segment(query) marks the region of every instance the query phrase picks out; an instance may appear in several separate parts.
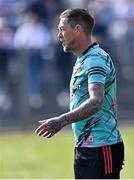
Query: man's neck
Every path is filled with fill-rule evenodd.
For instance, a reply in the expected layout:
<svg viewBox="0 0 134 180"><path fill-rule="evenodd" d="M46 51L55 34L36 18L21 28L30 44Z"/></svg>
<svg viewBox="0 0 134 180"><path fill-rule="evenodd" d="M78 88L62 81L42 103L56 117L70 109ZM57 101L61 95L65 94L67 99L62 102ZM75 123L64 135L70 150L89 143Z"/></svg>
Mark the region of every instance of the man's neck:
<svg viewBox="0 0 134 180"><path fill-rule="evenodd" d="M89 46L93 43L91 39L91 37L87 37L87 38L82 40L78 40L77 45L77 49L76 47L75 51L72 52L77 56L78 56L83 53L86 49L88 49Z"/></svg>

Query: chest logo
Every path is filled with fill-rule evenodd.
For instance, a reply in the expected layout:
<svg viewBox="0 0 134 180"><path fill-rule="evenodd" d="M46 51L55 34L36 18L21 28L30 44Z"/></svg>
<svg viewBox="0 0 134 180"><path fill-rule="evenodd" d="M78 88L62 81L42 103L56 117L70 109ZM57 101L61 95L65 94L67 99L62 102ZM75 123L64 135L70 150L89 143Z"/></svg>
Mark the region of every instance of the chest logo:
<svg viewBox="0 0 134 180"><path fill-rule="evenodd" d="M75 70L74 76L75 75L80 73L82 69L81 68L78 68L76 69Z"/></svg>

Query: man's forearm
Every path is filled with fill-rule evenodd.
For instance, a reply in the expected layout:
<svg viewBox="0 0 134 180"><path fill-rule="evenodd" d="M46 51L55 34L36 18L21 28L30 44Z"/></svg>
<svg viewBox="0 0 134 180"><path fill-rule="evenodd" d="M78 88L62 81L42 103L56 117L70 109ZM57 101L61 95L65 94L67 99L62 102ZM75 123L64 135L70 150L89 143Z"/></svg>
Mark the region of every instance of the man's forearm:
<svg viewBox="0 0 134 180"><path fill-rule="evenodd" d="M43 120L40 122L41 124L39 127L36 131L36 132L39 136L44 135L42 136L46 137L50 138L51 137L65 126L72 123L80 121L92 115L97 112L102 108L104 93L104 85L100 83L92 83L94 84L90 84L89 87L90 98L83 103L78 107L75 109L60 116L54 118L46 119L48 120Z"/></svg>
<svg viewBox="0 0 134 180"><path fill-rule="evenodd" d="M104 90L104 85L101 83L92 83L94 84L90 84L88 88L89 90L90 98L88 99L78 107L70 112L64 114L60 116L61 120L63 126L76 122L77 122L86 118L87 118L100 110L101 110L103 104Z"/></svg>
<svg viewBox="0 0 134 180"><path fill-rule="evenodd" d="M64 126L65 126L72 123L77 122L86 118L87 118L97 112L101 109L101 104L98 100L92 99L90 99L86 101L81 105L77 108L60 116L60 118Z"/></svg>
<svg viewBox="0 0 134 180"><path fill-rule="evenodd" d="M76 122L84 119L90 116L96 112L100 110L101 106L100 107L99 103L100 105L99 100L91 99L89 99L79 106L79 107L72 111L64 114L58 117L53 118L45 120L40 121L41 124L37 130L36 128L36 133L40 136L42 135L49 138L51 137L65 126L74 122Z"/></svg>

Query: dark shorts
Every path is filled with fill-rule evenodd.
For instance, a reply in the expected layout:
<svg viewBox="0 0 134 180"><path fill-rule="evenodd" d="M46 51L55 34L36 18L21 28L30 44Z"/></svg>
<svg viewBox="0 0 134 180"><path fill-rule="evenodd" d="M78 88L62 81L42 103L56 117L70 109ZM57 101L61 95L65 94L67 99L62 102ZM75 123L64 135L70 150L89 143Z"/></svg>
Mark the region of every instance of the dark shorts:
<svg viewBox="0 0 134 180"><path fill-rule="evenodd" d="M124 159L124 146L122 142L121 143L94 148L84 148L76 147L75 150L74 170L75 179L119 179L120 177L120 171L122 168L123 163Z"/></svg>

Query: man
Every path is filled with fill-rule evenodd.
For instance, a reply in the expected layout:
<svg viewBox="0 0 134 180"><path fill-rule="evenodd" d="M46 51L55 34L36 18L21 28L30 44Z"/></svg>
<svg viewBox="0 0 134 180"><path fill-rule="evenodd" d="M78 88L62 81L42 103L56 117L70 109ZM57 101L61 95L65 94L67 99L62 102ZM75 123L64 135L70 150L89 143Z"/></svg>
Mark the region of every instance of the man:
<svg viewBox="0 0 134 180"><path fill-rule="evenodd" d="M114 66L110 57L104 50L99 47L99 44L92 42L92 32L94 25L94 19L85 9L67 9L60 15L59 30L58 36L65 52L73 52L77 56L77 60L73 72L70 84L70 112L65 113L58 117L51 118L46 120L39 121L40 125L36 130L36 132L39 136L43 136L49 138L51 137L65 126L72 123L72 126L75 138L75 150L74 171L76 179L99 179L110 178L119 179L124 157L124 148L121 136L117 126L116 105L116 83Z"/></svg>

